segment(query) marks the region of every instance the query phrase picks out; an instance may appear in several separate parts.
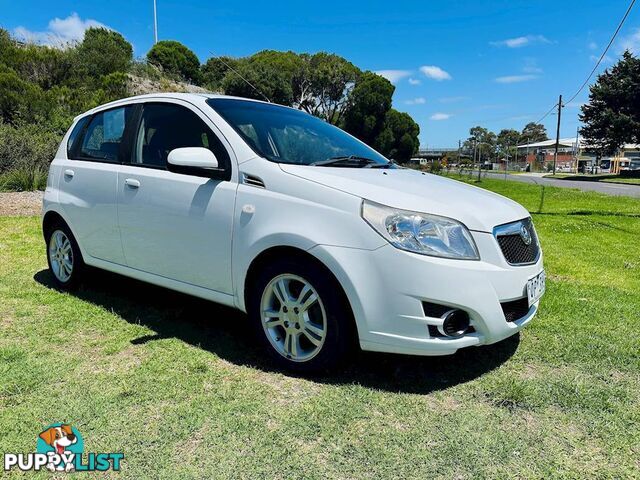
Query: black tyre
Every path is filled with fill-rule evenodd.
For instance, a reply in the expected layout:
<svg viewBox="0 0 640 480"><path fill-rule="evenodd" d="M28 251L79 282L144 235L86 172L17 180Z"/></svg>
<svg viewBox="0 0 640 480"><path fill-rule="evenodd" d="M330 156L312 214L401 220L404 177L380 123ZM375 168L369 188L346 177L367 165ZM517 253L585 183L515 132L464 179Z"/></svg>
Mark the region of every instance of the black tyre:
<svg viewBox="0 0 640 480"><path fill-rule="evenodd" d="M256 275L247 300L248 312L258 340L271 357L282 367L298 373L323 373L331 371L343 362L355 344L356 332L349 305L339 284L329 272L314 262L293 258L275 260Z"/></svg>
<svg viewBox="0 0 640 480"><path fill-rule="evenodd" d="M79 284L85 269L85 265L80 250L76 241L68 226L64 222L58 221L49 226L45 233L46 247L48 265L54 281L58 288L69 290L76 288Z"/></svg>

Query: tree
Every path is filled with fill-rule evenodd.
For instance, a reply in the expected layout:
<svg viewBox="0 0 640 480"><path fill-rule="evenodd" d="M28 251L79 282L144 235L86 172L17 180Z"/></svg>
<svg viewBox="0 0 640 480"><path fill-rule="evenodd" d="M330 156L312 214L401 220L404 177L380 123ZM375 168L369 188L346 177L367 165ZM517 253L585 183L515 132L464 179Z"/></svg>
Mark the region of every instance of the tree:
<svg viewBox="0 0 640 480"><path fill-rule="evenodd" d="M335 125L340 125L348 108L352 105L350 101L354 87L360 78L362 72L354 65L338 55L321 52L305 58L306 62L305 67L302 71L306 78L294 78L294 92L298 107Z"/></svg>
<svg viewBox="0 0 640 480"><path fill-rule="evenodd" d="M129 69L132 59L132 47L130 43L126 41L122 35L114 31L103 28L89 28L85 33L84 39L78 46L75 52L76 62L79 68L79 72L76 72L81 83L83 75L96 78L116 72L125 72Z"/></svg>
<svg viewBox="0 0 640 480"><path fill-rule="evenodd" d="M515 154L516 146L519 142L520 137L521 133L516 130L512 129L502 129L498 134L496 140L497 151L501 158L513 157Z"/></svg>
<svg viewBox="0 0 640 480"><path fill-rule="evenodd" d="M486 161L489 158L495 153L496 145L496 134L485 128L480 126L470 128L470 137L465 141L463 146L465 150L472 155L476 152L477 157L480 162Z"/></svg>
<svg viewBox="0 0 640 480"><path fill-rule="evenodd" d="M210 90L217 91L222 89L222 82L226 74L232 69L236 69L240 62L234 58L226 56L222 56L218 57L212 57L208 59L206 63L201 66L201 84Z"/></svg>
<svg viewBox="0 0 640 480"><path fill-rule="evenodd" d="M519 144L532 143L549 140L546 129L543 125L538 123L530 122L523 129L520 135Z"/></svg>
<svg viewBox="0 0 640 480"><path fill-rule="evenodd" d="M627 50L620 61L602 74L598 76L596 83L590 87L589 102L582 106L579 118L585 125L580 131L590 148L603 154L614 154L624 143L640 143L640 60Z"/></svg>
<svg viewBox="0 0 640 480"><path fill-rule="evenodd" d="M375 140L374 147L382 154L399 162L406 162L415 154L419 147L419 140L418 138L420 131L419 125L415 122L409 114L400 112L392 108L386 114L383 130Z"/></svg>
<svg viewBox="0 0 640 480"><path fill-rule="evenodd" d="M348 107L345 113L343 126L345 130L369 145L374 145L378 136L383 129L387 113L391 107L393 93L395 88L388 80L372 72L364 72L357 81L351 93Z"/></svg>
<svg viewBox="0 0 640 480"><path fill-rule="evenodd" d="M261 100L265 100L265 96L270 101L287 106L291 106L293 97L291 85L286 76L285 73L272 66L262 63L252 64L248 62L241 62L234 71L228 71L222 82L222 88L225 94Z"/></svg>
<svg viewBox="0 0 640 480"><path fill-rule="evenodd" d="M178 76L185 80L198 84L200 81L200 63L198 58L195 53L181 43L173 40L164 40L155 44L147 54L147 58L149 62L161 68L164 72Z"/></svg>

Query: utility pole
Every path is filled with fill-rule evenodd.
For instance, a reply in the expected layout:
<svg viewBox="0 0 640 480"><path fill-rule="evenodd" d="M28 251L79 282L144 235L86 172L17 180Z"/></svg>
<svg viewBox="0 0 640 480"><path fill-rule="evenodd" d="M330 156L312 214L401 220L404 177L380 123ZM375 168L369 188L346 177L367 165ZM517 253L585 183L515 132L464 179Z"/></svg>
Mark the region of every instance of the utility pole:
<svg viewBox="0 0 640 480"><path fill-rule="evenodd" d="M481 150L481 146L483 142L480 142L480 147L478 150L479 155L478 158L478 182L482 181L481 180L481 175L482 161Z"/></svg>
<svg viewBox="0 0 640 480"><path fill-rule="evenodd" d="M562 101L562 95L560 95L558 105L558 111L556 139L555 148L553 168L553 175L557 174L556 173L556 169L558 154L559 143L560 125L561 121Z"/></svg>
<svg viewBox="0 0 640 480"><path fill-rule="evenodd" d="M153 0L153 4L154 24L154 43L155 45L158 41L157 22L157 9L156 0Z"/></svg>

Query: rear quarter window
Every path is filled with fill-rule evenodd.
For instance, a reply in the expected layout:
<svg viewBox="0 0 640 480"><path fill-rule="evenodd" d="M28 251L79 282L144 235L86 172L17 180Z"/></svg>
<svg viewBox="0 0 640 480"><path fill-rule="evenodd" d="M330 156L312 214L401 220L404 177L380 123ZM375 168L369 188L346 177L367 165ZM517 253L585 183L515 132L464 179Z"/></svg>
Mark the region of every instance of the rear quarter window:
<svg viewBox="0 0 640 480"><path fill-rule="evenodd" d="M68 138L67 145L67 157L71 158L74 147L79 135L89 120L90 116L85 116L78 121L73 128Z"/></svg>

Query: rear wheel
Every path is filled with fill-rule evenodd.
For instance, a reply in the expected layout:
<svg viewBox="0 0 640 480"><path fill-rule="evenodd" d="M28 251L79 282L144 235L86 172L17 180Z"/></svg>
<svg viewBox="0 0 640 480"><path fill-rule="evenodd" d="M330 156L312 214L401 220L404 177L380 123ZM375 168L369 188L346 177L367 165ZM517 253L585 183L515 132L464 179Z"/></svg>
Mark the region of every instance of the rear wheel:
<svg viewBox="0 0 640 480"><path fill-rule="evenodd" d="M302 262L298 259L280 259L267 266L258 276L248 300L248 309L260 342L272 358L280 365L290 370L305 373L319 373L333 369L343 361L350 349L353 339L353 323L348 305L344 300L341 288L330 274L322 268L310 262Z"/></svg>
<svg viewBox="0 0 640 480"><path fill-rule="evenodd" d="M78 246L76 241L67 225L61 222L57 222L50 227L46 233L47 257L49 268L52 274L54 281L59 288L68 289L72 289L78 285L84 269L84 263Z"/></svg>

